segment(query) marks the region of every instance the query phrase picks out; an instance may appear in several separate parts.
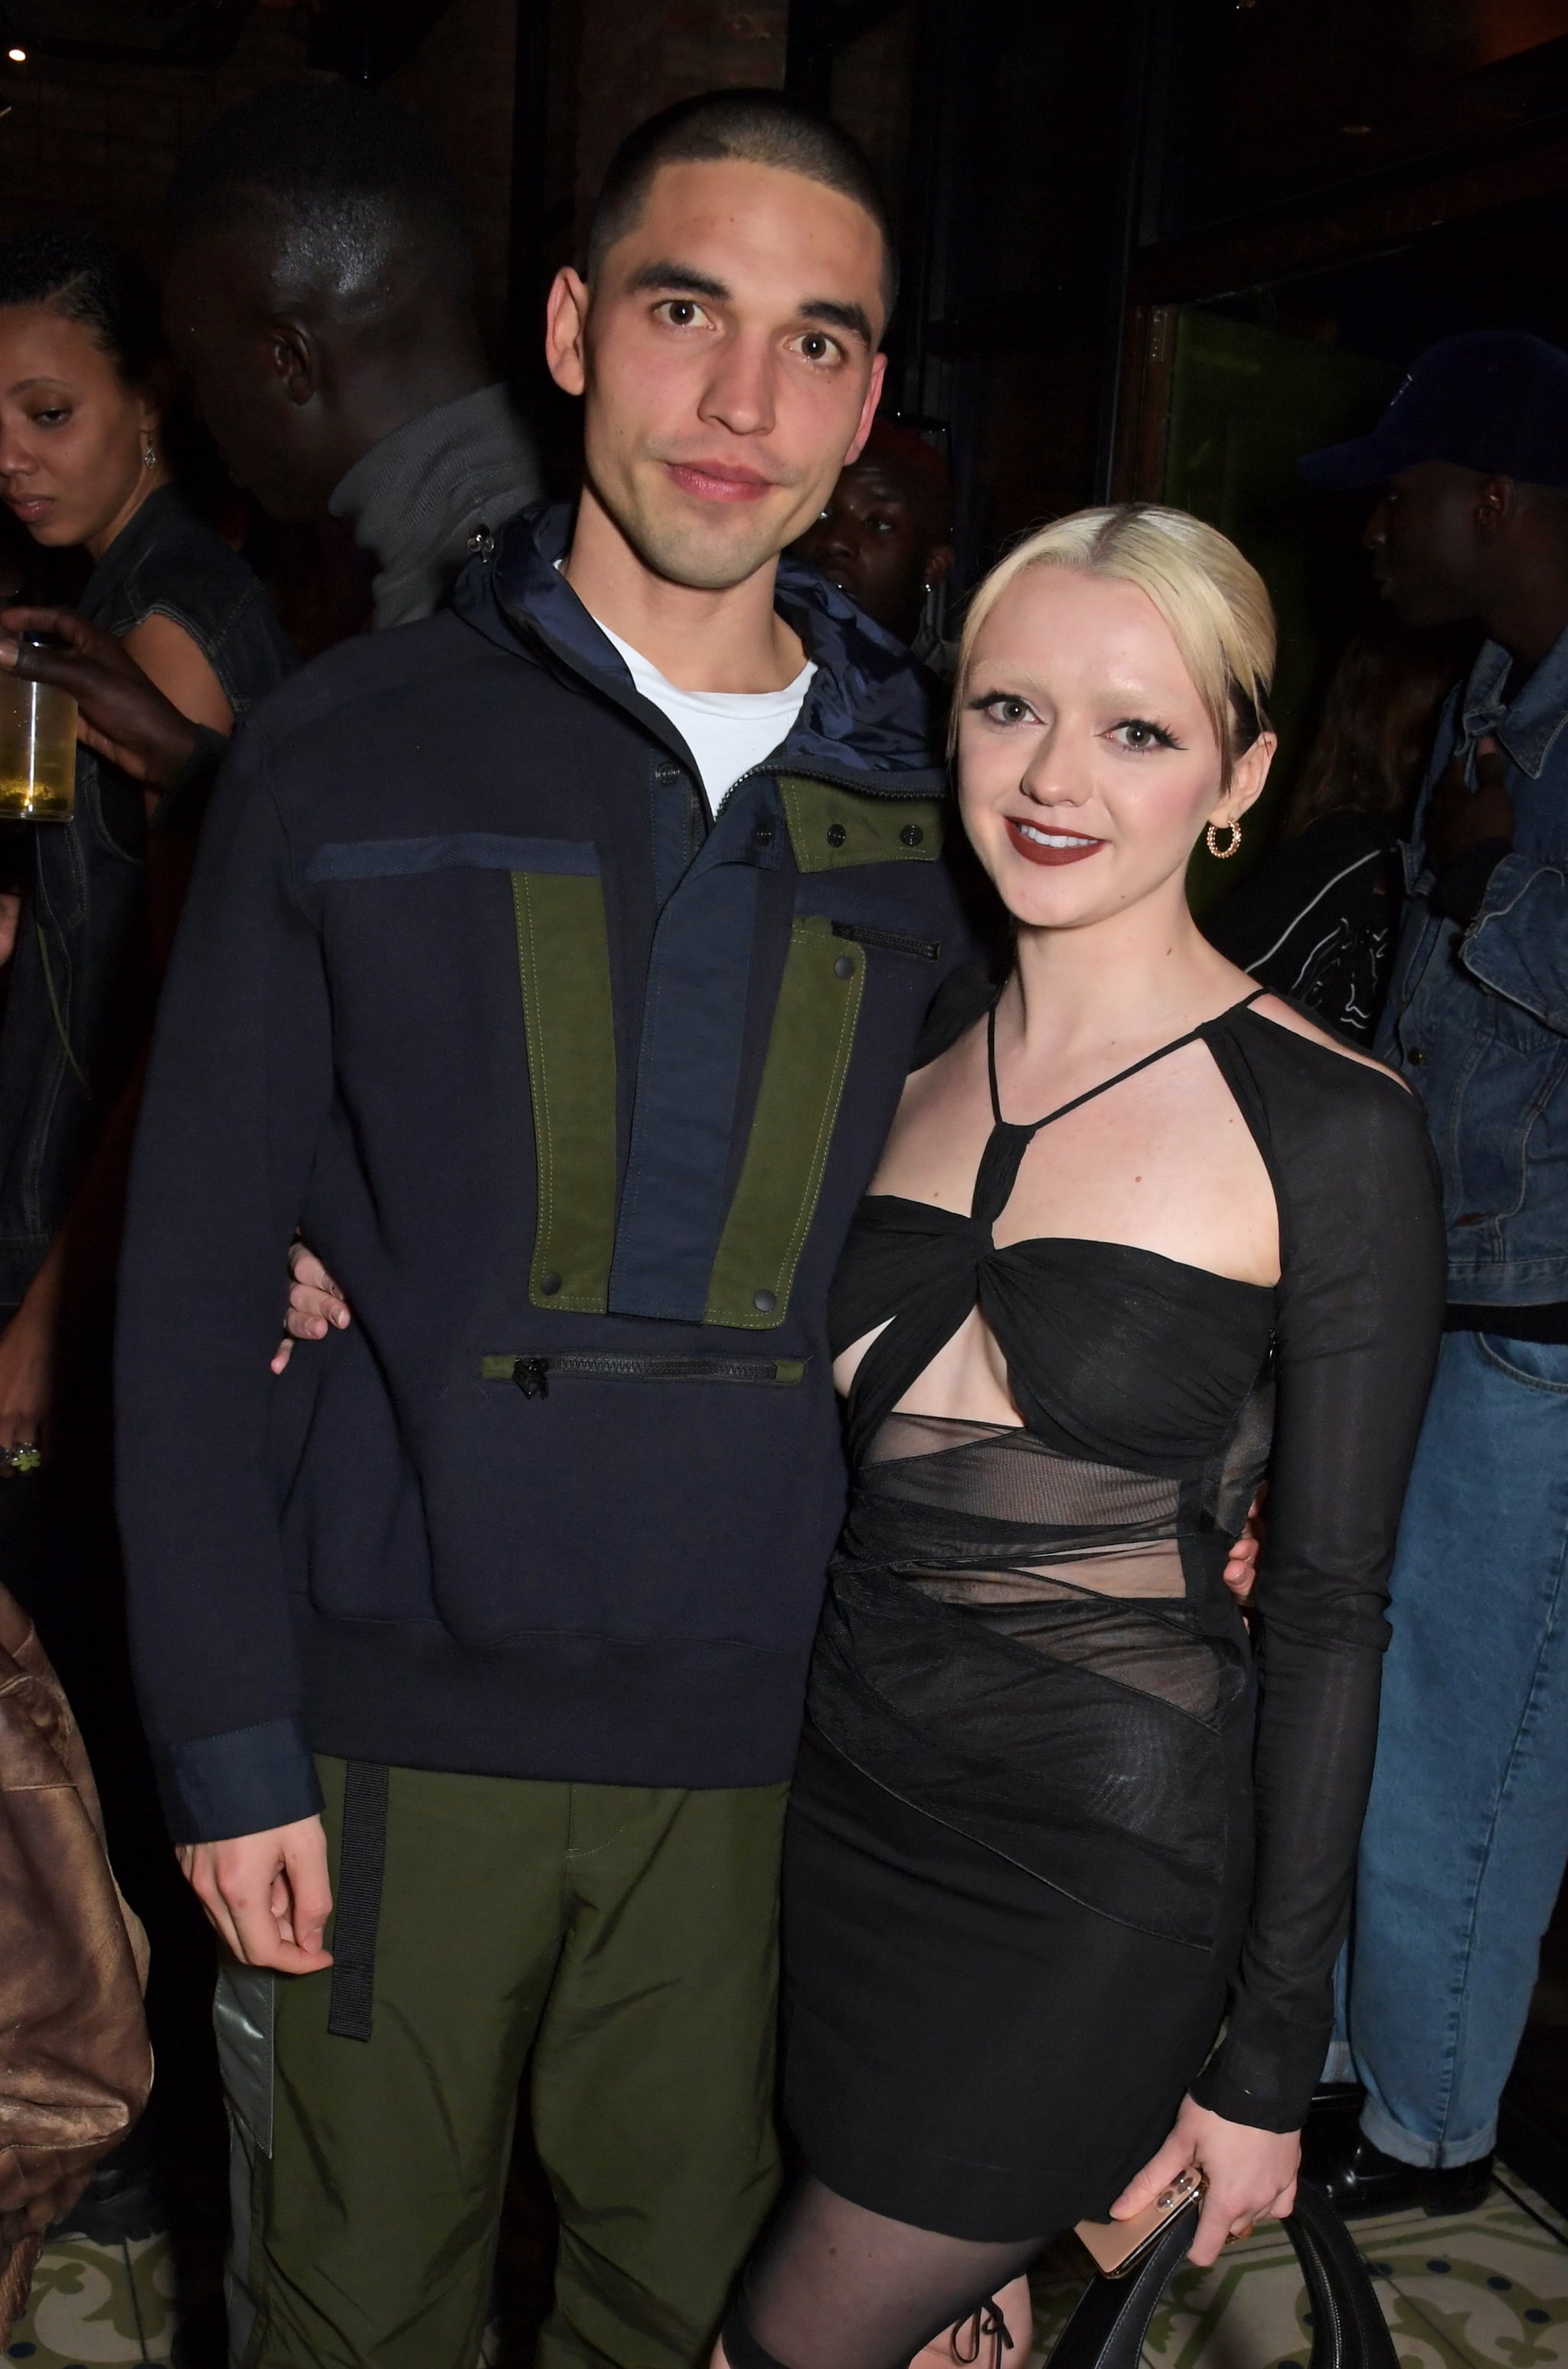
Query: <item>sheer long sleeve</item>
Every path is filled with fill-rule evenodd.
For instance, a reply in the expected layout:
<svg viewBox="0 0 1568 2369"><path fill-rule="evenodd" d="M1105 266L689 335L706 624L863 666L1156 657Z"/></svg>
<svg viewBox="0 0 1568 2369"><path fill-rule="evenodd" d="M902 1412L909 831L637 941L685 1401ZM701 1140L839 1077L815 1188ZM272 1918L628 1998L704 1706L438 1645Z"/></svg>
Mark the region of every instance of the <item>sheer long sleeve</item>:
<svg viewBox="0 0 1568 2369"><path fill-rule="evenodd" d="M1199 2102L1237 2122L1288 2131L1302 2123L1332 2031L1332 1968L1345 1934L1376 1739L1385 1603L1400 1513L1439 1342L1445 1297L1444 1244L1436 1165L1418 1103L1391 1079L1276 1028L1267 1046L1229 1042L1221 1058L1270 1166L1280 1211L1282 1270L1276 1332L1277 1406L1265 1535L1257 1595L1261 1636L1254 1774L1256 1854L1252 1910L1225 2039L1193 2091Z"/></svg>

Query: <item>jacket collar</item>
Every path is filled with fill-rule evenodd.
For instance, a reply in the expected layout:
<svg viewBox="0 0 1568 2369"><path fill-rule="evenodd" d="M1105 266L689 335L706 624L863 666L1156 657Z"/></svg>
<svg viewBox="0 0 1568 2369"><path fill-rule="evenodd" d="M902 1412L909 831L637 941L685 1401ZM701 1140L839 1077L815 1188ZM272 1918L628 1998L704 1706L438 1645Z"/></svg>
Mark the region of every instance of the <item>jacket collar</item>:
<svg viewBox="0 0 1568 2369"><path fill-rule="evenodd" d="M1462 757L1478 739L1491 734L1512 760L1529 778L1539 779L1553 744L1568 720L1568 634L1566 630L1539 664L1512 702L1505 704L1505 690L1514 660L1503 645L1488 639L1482 647L1460 697L1458 748Z"/></svg>
<svg viewBox="0 0 1568 2369"><path fill-rule="evenodd" d="M770 771L807 774L888 795L929 796L945 788L946 770L934 748L931 688L909 651L861 612L814 570L786 559L780 564L775 606L800 636L818 670L792 731L769 761ZM453 603L473 626L504 647L532 642L590 688L607 696L690 764L690 754L663 712L637 692L624 661L555 566L569 544L573 510L561 504L525 514L507 525L493 562L475 563L460 578Z"/></svg>

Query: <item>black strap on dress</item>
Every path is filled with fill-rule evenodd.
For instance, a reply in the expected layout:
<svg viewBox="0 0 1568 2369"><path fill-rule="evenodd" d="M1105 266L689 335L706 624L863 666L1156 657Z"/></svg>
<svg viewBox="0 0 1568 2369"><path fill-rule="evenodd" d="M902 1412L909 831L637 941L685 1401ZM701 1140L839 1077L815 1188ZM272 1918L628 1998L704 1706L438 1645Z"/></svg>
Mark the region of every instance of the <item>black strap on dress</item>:
<svg viewBox="0 0 1568 2369"><path fill-rule="evenodd" d="M1011 1197L1024 1155L1038 1132L1122 1082L1194 1042L1201 1041L1217 1023L1250 1007L1270 990L1261 988L1211 1020L1162 1046L1032 1123L1022 1124L1006 1121L1001 1109L994 1046L996 1004L992 1004L987 1015L988 1070L994 1127L983 1150L977 1175L970 1212L972 1219L992 1228Z"/></svg>

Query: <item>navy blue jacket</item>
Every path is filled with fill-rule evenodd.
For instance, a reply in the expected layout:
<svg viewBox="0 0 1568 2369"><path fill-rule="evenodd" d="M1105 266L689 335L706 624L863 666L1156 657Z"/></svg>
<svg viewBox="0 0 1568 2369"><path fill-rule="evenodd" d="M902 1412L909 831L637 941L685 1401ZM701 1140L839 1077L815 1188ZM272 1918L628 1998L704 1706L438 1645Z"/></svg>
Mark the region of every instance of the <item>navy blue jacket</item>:
<svg viewBox="0 0 1568 2369"><path fill-rule="evenodd" d="M933 993L968 950L940 842L950 816L926 738L924 689L909 657L811 572L782 571L778 603L819 667L795 729L707 823L692 755L553 567L570 521L547 511L509 528L495 563L469 570L452 612L334 649L267 702L236 738L212 809L161 1011L132 1176L120 1322L120 1498L139 1686L177 1838L217 1838L299 1818L318 1803L310 1749L396 1766L646 1785L735 1786L780 1780L792 1768L809 1647L844 1485L824 1320L831 1268L886 1133ZM286 1251L298 1227L345 1288L356 1322L272 1376Z"/></svg>

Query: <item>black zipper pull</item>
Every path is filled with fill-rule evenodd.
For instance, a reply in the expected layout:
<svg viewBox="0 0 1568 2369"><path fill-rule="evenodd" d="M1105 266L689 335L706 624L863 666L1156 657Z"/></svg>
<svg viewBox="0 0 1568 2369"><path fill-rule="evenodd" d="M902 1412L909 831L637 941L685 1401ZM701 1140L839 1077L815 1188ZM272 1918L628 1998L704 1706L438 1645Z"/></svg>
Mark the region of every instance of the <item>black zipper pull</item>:
<svg viewBox="0 0 1568 2369"><path fill-rule="evenodd" d="M511 1379L526 1399L543 1399L548 1395L548 1360L543 1356L519 1356L513 1365Z"/></svg>

